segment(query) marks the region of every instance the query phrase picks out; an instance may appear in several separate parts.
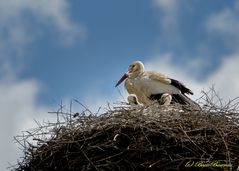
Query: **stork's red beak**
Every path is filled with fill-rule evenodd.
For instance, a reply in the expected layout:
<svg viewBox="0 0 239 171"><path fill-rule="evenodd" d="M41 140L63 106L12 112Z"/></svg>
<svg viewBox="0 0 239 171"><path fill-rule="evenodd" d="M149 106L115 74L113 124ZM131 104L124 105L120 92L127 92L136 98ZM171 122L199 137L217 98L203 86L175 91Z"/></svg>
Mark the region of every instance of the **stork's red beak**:
<svg viewBox="0 0 239 171"><path fill-rule="evenodd" d="M126 72L117 83L115 86L116 87L122 83L128 76L128 74Z"/></svg>

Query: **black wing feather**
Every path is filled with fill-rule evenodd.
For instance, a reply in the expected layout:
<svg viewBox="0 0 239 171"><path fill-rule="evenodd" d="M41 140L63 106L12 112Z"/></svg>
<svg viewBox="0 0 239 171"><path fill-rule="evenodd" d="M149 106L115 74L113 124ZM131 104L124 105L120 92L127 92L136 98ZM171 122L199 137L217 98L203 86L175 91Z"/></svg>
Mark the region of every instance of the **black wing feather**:
<svg viewBox="0 0 239 171"><path fill-rule="evenodd" d="M193 95L193 92L182 83L174 79L171 79L170 77L171 82L171 86L172 85L176 87L180 90L182 94L189 94Z"/></svg>

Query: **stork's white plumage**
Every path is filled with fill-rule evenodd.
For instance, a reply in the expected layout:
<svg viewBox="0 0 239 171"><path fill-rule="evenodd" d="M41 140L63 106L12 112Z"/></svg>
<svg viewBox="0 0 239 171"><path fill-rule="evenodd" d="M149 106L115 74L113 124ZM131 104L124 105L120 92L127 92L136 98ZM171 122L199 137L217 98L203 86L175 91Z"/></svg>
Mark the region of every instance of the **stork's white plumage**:
<svg viewBox="0 0 239 171"><path fill-rule="evenodd" d="M117 83L116 86L117 86L125 80L125 87L129 94L135 94L137 97L139 102L147 105L152 104L156 100L160 100L166 92L170 96L167 96L169 103L172 101L173 102L184 104L188 104L192 102L192 100L188 98L185 94L193 94L193 92L182 84L182 83L174 79L172 79L160 73L151 71L146 71L145 72L143 63L140 61L135 61L129 66L128 70Z"/></svg>

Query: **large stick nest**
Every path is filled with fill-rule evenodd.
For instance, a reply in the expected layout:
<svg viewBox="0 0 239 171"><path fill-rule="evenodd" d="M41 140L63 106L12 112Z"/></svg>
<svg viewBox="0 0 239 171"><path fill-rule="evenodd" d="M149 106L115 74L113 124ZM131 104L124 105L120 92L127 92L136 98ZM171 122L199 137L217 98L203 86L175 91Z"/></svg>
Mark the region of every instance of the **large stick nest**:
<svg viewBox="0 0 239 171"><path fill-rule="evenodd" d="M23 159L15 166L13 170L37 171L54 170L60 171L67 170L163 170L234 170L238 169L239 152L239 117L237 109L238 103L230 102L224 105L219 101L221 105L212 104L212 98L205 93L204 98L205 102L201 110L194 110L187 106L174 105L168 106L161 106L157 105L147 106L135 106L121 105L117 107L109 108L108 111L101 115L91 114L85 115L86 111L73 117L71 113L56 112L57 116L57 123L51 123L39 124L37 128L27 132L23 135L16 138L17 142L22 145L24 153ZM205 164L204 167L198 163Z"/></svg>

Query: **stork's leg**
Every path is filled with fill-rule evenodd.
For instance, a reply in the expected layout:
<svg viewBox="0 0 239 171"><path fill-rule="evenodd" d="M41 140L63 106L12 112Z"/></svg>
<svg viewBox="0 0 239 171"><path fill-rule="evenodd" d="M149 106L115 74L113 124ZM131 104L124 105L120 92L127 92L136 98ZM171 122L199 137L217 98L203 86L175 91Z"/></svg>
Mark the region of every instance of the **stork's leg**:
<svg viewBox="0 0 239 171"><path fill-rule="evenodd" d="M161 96L160 101L161 105L170 105L170 104L172 100L172 95L168 94L170 93L165 93Z"/></svg>
<svg viewBox="0 0 239 171"><path fill-rule="evenodd" d="M129 96L127 98L129 104L132 105L138 105L139 104L137 96L134 94L129 94Z"/></svg>

